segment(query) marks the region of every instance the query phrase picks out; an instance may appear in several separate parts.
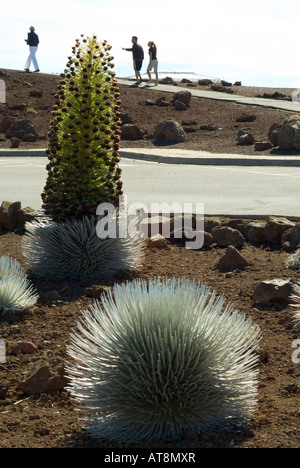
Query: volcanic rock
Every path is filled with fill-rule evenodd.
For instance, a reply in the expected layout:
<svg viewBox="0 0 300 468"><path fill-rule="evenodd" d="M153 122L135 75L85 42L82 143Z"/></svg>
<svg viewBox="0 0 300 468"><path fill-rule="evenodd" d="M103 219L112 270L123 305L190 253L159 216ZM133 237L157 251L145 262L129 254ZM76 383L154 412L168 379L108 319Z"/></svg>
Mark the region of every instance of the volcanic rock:
<svg viewBox="0 0 300 468"><path fill-rule="evenodd" d="M238 269L243 269L249 265L248 261L246 259L236 248L232 246L228 246L228 247L224 256L219 260L218 265L217 265L220 271L223 272L230 271Z"/></svg>
<svg viewBox="0 0 300 468"><path fill-rule="evenodd" d="M288 302L291 300L291 296L294 295L299 294L299 286L296 285L292 279L274 279L260 282L256 287L253 294L253 299L255 303L266 303L272 301L281 301Z"/></svg>
<svg viewBox="0 0 300 468"><path fill-rule="evenodd" d="M165 141L183 142L187 141L187 136L180 124L171 118L167 118L157 123L156 128L155 126L154 136L156 140Z"/></svg>
<svg viewBox="0 0 300 468"><path fill-rule="evenodd" d="M213 228L212 233L214 239L217 244L221 247L229 247L227 246L241 247L243 246L245 241L244 237L239 230L231 228L232 227L227 226L223 226L221 227L217 227Z"/></svg>

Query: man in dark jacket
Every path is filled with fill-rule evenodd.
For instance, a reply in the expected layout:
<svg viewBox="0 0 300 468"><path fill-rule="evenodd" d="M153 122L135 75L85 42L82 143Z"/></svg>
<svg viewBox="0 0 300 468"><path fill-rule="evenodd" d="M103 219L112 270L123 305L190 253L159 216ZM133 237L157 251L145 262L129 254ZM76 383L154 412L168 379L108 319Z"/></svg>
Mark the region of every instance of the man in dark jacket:
<svg viewBox="0 0 300 468"><path fill-rule="evenodd" d="M29 47L30 53L26 62L25 67L25 71L29 74L31 62L33 62L33 65L35 69L35 73L40 71L36 57L36 53L38 48L39 40L39 36L35 33L35 29L32 25L30 28L30 32L28 34L28 38L24 40L26 41Z"/></svg>
<svg viewBox="0 0 300 468"><path fill-rule="evenodd" d="M138 44L138 38L135 36L132 37L132 42L133 46L130 48L123 48L123 50L130 51L132 52L133 56L133 61L135 73L137 81L138 84L142 82L142 78L140 73L142 66L144 58L144 52L142 46Z"/></svg>

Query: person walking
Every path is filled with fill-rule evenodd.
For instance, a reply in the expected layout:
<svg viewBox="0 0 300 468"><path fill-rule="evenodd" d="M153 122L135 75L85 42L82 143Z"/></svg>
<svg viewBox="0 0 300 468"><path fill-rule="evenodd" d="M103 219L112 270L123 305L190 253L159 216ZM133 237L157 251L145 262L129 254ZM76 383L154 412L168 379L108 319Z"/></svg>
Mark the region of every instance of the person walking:
<svg viewBox="0 0 300 468"><path fill-rule="evenodd" d="M140 73L142 66L144 58L144 51L142 47L138 42L138 38L135 36L132 37L132 42L133 46L130 48L124 48L121 50L131 51L133 55L133 61L137 84L140 84L142 81L141 73Z"/></svg>
<svg viewBox="0 0 300 468"><path fill-rule="evenodd" d="M158 85L158 67L157 52L157 48L154 42L149 40L148 44L149 50L149 64L147 70L148 75L149 79L149 83L152 83L151 72L151 71L154 67L154 71L156 79L156 80L155 84Z"/></svg>
<svg viewBox="0 0 300 468"><path fill-rule="evenodd" d="M35 32L35 27L31 25L30 29L29 27L30 31L28 34L28 38L24 41L28 44L30 53L26 61L25 68L25 70L28 74L30 71L30 67L32 61L35 69L35 73L40 71L36 57L36 53L38 49L39 42L39 38L37 34Z"/></svg>

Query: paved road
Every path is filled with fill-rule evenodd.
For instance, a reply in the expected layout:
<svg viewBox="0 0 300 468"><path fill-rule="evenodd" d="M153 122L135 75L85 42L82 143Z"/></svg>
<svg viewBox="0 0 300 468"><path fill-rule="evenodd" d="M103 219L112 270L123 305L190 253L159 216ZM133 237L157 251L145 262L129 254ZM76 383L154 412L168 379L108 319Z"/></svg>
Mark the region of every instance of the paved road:
<svg viewBox="0 0 300 468"><path fill-rule="evenodd" d="M159 164L151 162L127 160L123 159L121 165L123 169L122 178L124 185L124 191L128 198L128 204L136 203L145 204L149 211L152 203L180 203L183 210L185 202L195 211L196 204L204 203L205 214L216 214L262 216L273 215L295 217L300 217L300 206L299 202L300 186L300 167L238 166L228 166ZM1 157L0 162L0 202L4 200L13 201L21 200L23 206L31 206L36 209L41 208L41 200L40 195L45 185L47 157L17 157L11 158Z"/></svg>
<svg viewBox="0 0 300 468"><path fill-rule="evenodd" d="M229 94L221 92L211 91L192 88L188 88L192 95L197 97L239 103L245 105L255 105L270 108L275 108L295 112L300 112L300 102L297 102L299 99L299 90L295 90L296 94L296 102L291 101L284 101L272 99L249 97L242 96L235 94ZM154 90L174 93L181 89L180 87L177 88L172 85L166 85L160 84L157 86L150 86ZM134 85L132 81L125 79L118 79L118 83L123 85L130 86ZM149 87L146 83L142 83L139 88L149 89Z"/></svg>

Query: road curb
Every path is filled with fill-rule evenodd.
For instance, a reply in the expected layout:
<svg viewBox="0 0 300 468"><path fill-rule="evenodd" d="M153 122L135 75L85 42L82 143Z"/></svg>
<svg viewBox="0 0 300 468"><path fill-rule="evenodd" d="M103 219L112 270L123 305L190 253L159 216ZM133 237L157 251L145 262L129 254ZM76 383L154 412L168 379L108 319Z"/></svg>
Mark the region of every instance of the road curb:
<svg viewBox="0 0 300 468"><path fill-rule="evenodd" d="M249 167L253 166L286 167L300 167L300 157L298 156L252 156L234 155L218 154L218 156L204 152L173 150L167 149L163 150L121 149L119 152L121 159L125 159L175 165L203 165L226 166L240 166ZM46 149L28 150L6 150L0 150L0 157L47 157Z"/></svg>
<svg viewBox="0 0 300 468"><path fill-rule="evenodd" d="M167 164L205 165L210 165L219 166L223 165L228 166L253 166L292 167L300 167L300 158L294 157L280 157L276 158L263 156L251 156L233 155L231 156L220 154L216 157L208 154L203 155L199 152L200 156L193 156L194 152L186 152L190 153L185 156L175 155L159 154L143 151L119 150L120 158Z"/></svg>
<svg viewBox="0 0 300 468"><path fill-rule="evenodd" d="M46 157L46 149L39 149L21 150L1 149L0 152L0 157Z"/></svg>

